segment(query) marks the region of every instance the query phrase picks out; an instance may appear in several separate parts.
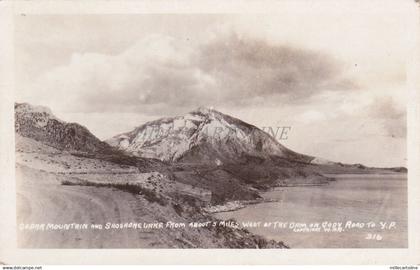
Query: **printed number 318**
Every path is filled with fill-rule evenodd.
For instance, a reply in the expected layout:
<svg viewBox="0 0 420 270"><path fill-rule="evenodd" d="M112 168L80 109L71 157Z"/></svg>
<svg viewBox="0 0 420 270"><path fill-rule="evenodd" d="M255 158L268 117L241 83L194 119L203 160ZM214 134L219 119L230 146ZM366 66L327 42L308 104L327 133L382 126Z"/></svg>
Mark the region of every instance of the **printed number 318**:
<svg viewBox="0 0 420 270"><path fill-rule="evenodd" d="M380 241L382 240L382 236L379 234L374 234L368 233L365 239L368 240L375 240Z"/></svg>

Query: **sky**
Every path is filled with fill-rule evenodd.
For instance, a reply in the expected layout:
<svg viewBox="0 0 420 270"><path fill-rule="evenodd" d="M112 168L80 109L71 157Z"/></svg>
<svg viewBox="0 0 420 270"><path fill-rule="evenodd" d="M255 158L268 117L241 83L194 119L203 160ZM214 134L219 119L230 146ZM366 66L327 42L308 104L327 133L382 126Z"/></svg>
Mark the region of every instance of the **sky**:
<svg viewBox="0 0 420 270"><path fill-rule="evenodd" d="M327 12L306 10L295 12L286 9L276 14L195 14L71 15L29 15L16 17L15 41L16 101L48 106L62 120L81 123L99 138L104 140L154 119L184 114L201 106L211 107L259 127L291 127L288 138L280 142L295 151L345 163L360 163L372 166L406 166L406 69L411 19L409 9L413 6L408 5L397 8L357 9L330 8Z"/></svg>

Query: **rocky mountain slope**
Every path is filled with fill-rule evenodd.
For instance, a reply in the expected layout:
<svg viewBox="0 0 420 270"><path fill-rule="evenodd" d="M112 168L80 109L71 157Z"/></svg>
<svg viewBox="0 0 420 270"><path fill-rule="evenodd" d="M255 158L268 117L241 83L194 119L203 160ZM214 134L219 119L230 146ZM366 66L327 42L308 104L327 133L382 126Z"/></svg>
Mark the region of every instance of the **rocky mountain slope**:
<svg viewBox="0 0 420 270"><path fill-rule="evenodd" d="M33 106L27 103L15 103L15 129L16 133L61 150L96 153L101 152L108 152L112 149L108 145L97 138L86 128L76 123L67 123L59 119L53 115L49 108L38 106Z"/></svg>
<svg viewBox="0 0 420 270"><path fill-rule="evenodd" d="M131 154L142 157L154 158L166 161L203 162L217 164L227 163L244 160L248 157L267 159L271 157L277 157L300 162L309 162L314 158L293 152L282 145L273 137L256 127L233 117L224 114L212 109L200 108L185 115L171 118L165 118L146 123L129 132L118 135L106 141L109 144Z"/></svg>
<svg viewBox="0 0 420 270"><path fill-rule="evenodd" d="M358 164L344 164L327 160L319 157L314 157L297 153L285 147L269 134L254 126L238 119L209 108L200 108L181 116L160 119L146 123L129 132L117 135L105 141L110 145L123 151L128 154L139 157L152 158L178 164L204 164L208 166L215 166L224 171L229 172L230 176L249 183L258 188L276 183L287 184L292 179L304 178L303 182L318 184L329 182L320 174L349 173L372 173L392 171L406 171L406 168L371 168Z"/></svg>
<svg viewBox="0 0 420 270"><path fill-rule="evenodd" d="M164 118L146 123L129 132L115 136L107 141L110 145L119 149L130 155L146 158L154 158L171 164L171 175L178 181L212 191L211 203L216 204L222 204L235 200L254 200L259 198L259 190L265 190L274 186L299 185L319 185L328 183L331 179L320 174L317 168L318 164L310 164L315 158L294 152L280 144L276 139L258 128L233 117L224 114L212 109L200 108L185 115L171 118Z"/></svg>
<svg viewBox="0 0 420 270"><path fill-rule="evenodd" d="M68 123L59 119L53 114L49 108L41 106L36 106L26 103L15 103L15 133L23 138L31 139L35 142L51 147L57 150L66 152L86 158L93 158L125 165L136 166L142 171L150 171L164 169L162 164L158 160L154 160L131 156L127 155L115 148L100 140L85 127L76 123Z"/></svg>

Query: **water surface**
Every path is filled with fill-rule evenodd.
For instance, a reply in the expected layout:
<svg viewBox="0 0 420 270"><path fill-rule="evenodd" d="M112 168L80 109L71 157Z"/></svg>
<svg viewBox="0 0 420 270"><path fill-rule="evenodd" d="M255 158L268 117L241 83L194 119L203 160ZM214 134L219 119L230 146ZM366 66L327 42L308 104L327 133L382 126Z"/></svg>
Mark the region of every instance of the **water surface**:
<svg viewBox="0 0 420 270"><path fill-rule="evenodd" d="M233 218L240 222L252 221L271 222L279 221L287 224L287 228L282 229L270 227L249 228L250 231L264 236L269 239L283 241L292 248L402 248L407 247L407 183L405 174L393 174L391 175L335 175L336 181L324 186L277 188L264 194L265 198L278 200L273 202L250 205L237 211L219 213L215 216L221 219ZM361 228L346 229L340 232L294 232L288 227L293 223L323 223L324 221L342 223L343 228L347 221L363 223L372 222L376 224L375 228ZM380 222L386 222L386 228L394 221L396 226L389 229L381 229Z"/></svg>

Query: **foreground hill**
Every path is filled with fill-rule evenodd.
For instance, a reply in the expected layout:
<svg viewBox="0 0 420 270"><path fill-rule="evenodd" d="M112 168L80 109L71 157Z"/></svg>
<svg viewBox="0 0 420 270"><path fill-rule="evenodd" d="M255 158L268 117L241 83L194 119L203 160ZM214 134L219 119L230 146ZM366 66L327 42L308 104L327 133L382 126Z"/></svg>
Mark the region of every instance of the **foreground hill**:
<svg viewBox="0 0 420 270"><path fill-rule="evenodd" d="M23 144L25 140L17 140L17 145L31 147L34 143L50 147L60 152L82 157L108 161L125 165L136 166L139 170L144 171L157 170L164 169L162 164L156 160L137 158L127 155L100 140L85 127L77 123L68 123L59 119L53 114L49 108L41 106L36 106L26 103L15 103L15 133L21 137L32 140L32 143L27 144Z"/></svg>
<svg viewBox="0 0 420 270"><path fill-rule="evenodd" d="M38 106L33 106L27 103L15 103L15 131L19 134L25 137L31 138L37 141L61 150L86 152L95 153L111 152L111 147L97 138L86 128L76 123L67 123L59 119L53 115L49 108Z"/></svg>

